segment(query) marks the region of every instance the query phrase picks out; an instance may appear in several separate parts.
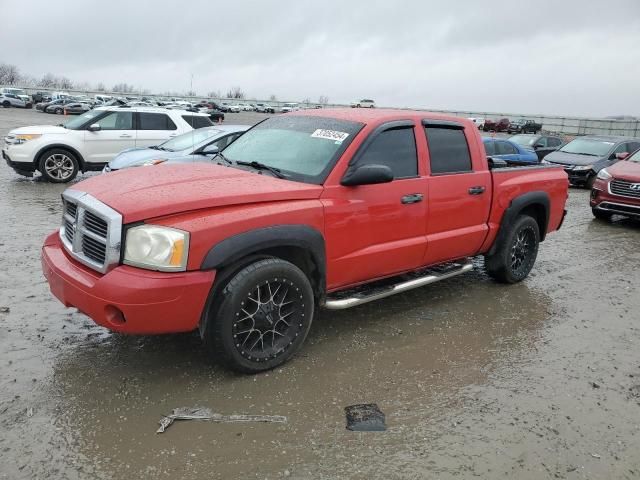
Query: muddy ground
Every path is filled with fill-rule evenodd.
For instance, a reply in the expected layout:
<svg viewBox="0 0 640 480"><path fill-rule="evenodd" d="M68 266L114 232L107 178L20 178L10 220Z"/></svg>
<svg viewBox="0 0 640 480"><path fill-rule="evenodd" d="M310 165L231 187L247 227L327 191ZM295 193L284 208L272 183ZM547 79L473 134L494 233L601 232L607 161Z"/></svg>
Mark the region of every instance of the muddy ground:
<svg viewBox="0 0 640 480"><path fill-rule="evenodd" d="M65 309L49 292L40 270L39 253L44 236L60 225L60 192L65 188L19 177L4 165L0 165L0 259L0 479L264 478L418 479L427 478L640 478L640 223L619 219L609 223L594 220L588 207L588 191L571 189L565 226L543 243L532 276L514 287L497 285L483 274L480 259L474 273L344 312L321 312L301 353L281 369L255 376L235 375L210 364L195 334L131 338L109 333L72 309ZM249 425L182 421L160 436L154 433L161 416L180 406L205 406L224 414L237 413L286 415L289 423ZM387 432L359 433L345 430L344 406L373 401L387 414ZM60 121L51 115L3 108L0 112L0 135L17 126ZM256 122L257 114L229 114L228 123Z"/></svg>

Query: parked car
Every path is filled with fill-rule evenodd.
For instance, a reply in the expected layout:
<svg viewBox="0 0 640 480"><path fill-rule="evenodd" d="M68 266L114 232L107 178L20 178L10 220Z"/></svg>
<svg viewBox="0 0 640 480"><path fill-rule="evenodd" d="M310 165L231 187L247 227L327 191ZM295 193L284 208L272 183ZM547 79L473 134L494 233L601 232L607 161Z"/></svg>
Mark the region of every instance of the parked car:
<svg viewBox="0 0 640 480"><path fill-rule="evenodd" d="M233 105L228 105L228 111L232 113L238 113L242 110L242 106L239 104L231 104Z"/></svg>
<svg viewBox="0 0 640 480"><path fill-rule="evenodd" d="M542 124L534 122L533 120L520 119L510 122L506 129L507 133L528 133L537 134L542 128Z"/></svg>
<svg viewBox="0 0 640 480"><path fill-rule="evenodd" d="M374 100L368 99L362 99L351 103L351 107L354 108L375 108L375 104Z"/></svg>
<svg viewBox="0 0 640 480"><path fill-rule="evenodd" d="M538 164L539 160L535 152L531 149L523 147L516 143L506 139L485 137L482 139L486 152L487 156L503 160L510 164L518 164L523 165L534 164Z"/></svg>
<svg viewBox="0 0 640 480"><path fill-rule="evenodd" d="M281 113L286 113L300 110L300 107L298 103L284 103L281 107Z"/></svg>
<svg viewBox="0 0 640 480"><path fill-rule="evenodd" d="M480 131L483 127L485 122L485 119L480 117L468 117L468 120L472 121Z"/></svg>
<svg viewBox="0 0 640 480"><path fill-rule="evenodd" d="M63 105L72 101L74 100L69 98L70 99L60 99L37 103L34 108L38 111L44 112L47 107L51 105Z"/></svg>
<svg viewBox="0 0 640 480"><path fill-rule="evenodd" d="M131 107L98 107L57 126L34 126L17 128L9 132L3 147L3 157L11 168L21 175L32 176L35 171L39 171L45 180L57 183L64 183L73 180L79 171L99 171L121 151L129 147L156 145L163 141L192 129L212 125L208 117L203 114L157 108Z"/></svg>
<svg viewBox="0 0 640 480"><path fill-rule="evenodd" d="M486 119L483 126L482 130L486 132L490 131L501 132L505 132L509 128L510 122L508 118L501 118L500 120L496 120Z"/></svg>
<svg viewBox="0 0 640 480"><path fill-rule="evenodd" d="M38 91L38 92L32 94L31 97L33 104L37 104L39 103L51 101L51 97L49 93L49 92Z"/></svg>
<svg viewBox="0 0 640 480"><path fill-rule="evenodd" d="M217 109L207 109L205 110L200 110L201 113L204 113L209 116L209 117L213 123L220 123L224 121L225 117L224 113L223 113Z"/></svg>
<svg viewBox="0 0 640 480"><path fill-rule="evenodd" d="M92 106L86 103L77 101L73 101L64 105L64 113L71 115L76 115L84 113L91 110Z"/></svg>
<svg viewBox="0 0 640 480"><path fill-rule="evenodd" d="M229 111L229 104L224 102L223 102L218 105L218 110L219 110L224 113L228 113Z"/></svg>
<svg viewBox="0 0 640 480"><path fill-rule="evenodd" d="M101 94L97 94L94 96L94 100L97 105L102 105L107 103L114 99L112 98L114 97L107 95Z"/></svg>
<svg viewBox="0 0 640 480"><path fill-rule="evenodd" d="M242 107L242 111L254 111L255 109L255 107L253 105L249 104L243 104Z"/></svg>
<svg viewBox="0 0 640 480"><path fill-rule="evenodd" d="M250 127L246 125L221 125L213 127L207 127L189 131L155 146L130 148L121 152L103 168L103 174L126 168L153 165L164 163L186 163L209 160L215 156Z"/></svg>
<svg viewBox="0 0 640 480"><path fill-rule="evenodd" d="M583 136L575 139L545 157L542 163L563 166L569 177L570 183L577 186L592 186L599 171L614 164L622 158L640 148L640 138L613 136Z"/></svg>
<svg viewBox="0 0 640 480"><path fill-rule="evenodd" d="M66 306L73 306L107 328L126 334L154 334L198 330L215 359L237 370L254 374L281 365L302 346L318 307L343 310L473 270L471 257L485 255L484 268L498 282L515 283L525 279L534 265L541 240L561 226L567 194L566 173L560 168L503 168L490 170L477 128L469 121L452 116L413 111L361 112L322 109L271 117L244 133L224 150L218 164L170 165L147 168L143 176L135 169L93 177L63 192L63 226L45 239L41 264L52 293Z"/></svg>
<svg viewBox="0 0 640 480"><path fill-rule="evenodd" d="M560 137L550 135L520 134L519 135L515 135L509 138L509 140L525 148L534 150L539 160L542 160L545 156L561 147L564 143L563 139Z"/></svg>
<svg viewBox="0 0 640 480"><path fill-rule="evenodd" d="M73 103L78 103L74 98L70 97L66 97L44 104L40 104L40 109L45 113L57 114L59 115L63 114L67 106ZM36 109L38 109L39 105L36 105Z"/></svg>
<svg viewBox="0 0 640 480"><path fill-rule="evenodd" d="M270 113L274 114L275 112L275 108L269 104L265 103L257 103L256 106L256 112L265 113Z"/></svg>
<svg viewBox="0 0 640 480"><path fill-rule="evenodd" d="M30 100L26 101L22 98L15 94L11 93L0 93L0 104L4 108L16 107L19 108L25 108L29 109L32 108L32 104Z"/></svg>
<svg viewBox="0 0 640 480"><path fill-rule="evenodd" d="M640 218L640 153L636 152L630 156L620 155L620 161L609 167L604 168L599 171L591 189L590 204L594 216L599 219L609 219L615 214L636 218Z"/></svg>
<svg viewBox="0 0 640 480"><path fill-rule="evenodd" d="M4 87L0 89L0 95L4 95L9 94L16 97L21 100L27 105L33 105L32 98L27 94L25 90L19 88L11 87ZM30 106L26 108L31 108Z"/></svg>

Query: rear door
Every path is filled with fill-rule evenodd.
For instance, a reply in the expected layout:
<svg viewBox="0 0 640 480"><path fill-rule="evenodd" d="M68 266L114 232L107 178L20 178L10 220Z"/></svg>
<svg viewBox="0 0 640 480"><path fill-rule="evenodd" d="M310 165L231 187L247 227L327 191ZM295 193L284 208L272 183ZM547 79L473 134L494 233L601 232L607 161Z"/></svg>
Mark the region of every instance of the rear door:
<svg viewBox="0 0 640 480"><path fill-rule="evenodd" d="M482 157L482 145L478 145L475 132L466 132L465 127L455 122L424 120L424 127L428 149L428 164L430 174L428 180L428 210L426 223L427 237L427 249L423 260L423 264L432 264L474 255L478 252L486 236L488 228L487 223L490 209L492 194L491 176Z"/></svg>
<svg viewBox="0 0 640 480"><path fill-rule="evenodd" d="M342 286L414 269L420 265L426 248L425 233L427 182L418 165L415 121L397 121L381 125L371 132L351 161L351 166L371 164L388 166L394 174L394 180L389 183L354 186L336 186L326 187L323 196L325 208L325 221L330 287Z"/></svg>
<svg viewBox="0 0 640 480"><path fill-rule="evenodd" d="M172 137L177 136L177 127L168 115L164 113L150 112L136 112L137 120L137 126L136 147L144 147L157 145Z"/></svg>
<svg viewBox="0 0 640 480"><path fill-rule="evenodd" d="M83 154L85 161L93 163L106 163L113 159L114 156L125 149L134 147L136 143L136 131L134 128L134 116L132 111L123 110L110 112L106 115L92 123L100 126L100 131L85 131L85 150Z"/></svg>

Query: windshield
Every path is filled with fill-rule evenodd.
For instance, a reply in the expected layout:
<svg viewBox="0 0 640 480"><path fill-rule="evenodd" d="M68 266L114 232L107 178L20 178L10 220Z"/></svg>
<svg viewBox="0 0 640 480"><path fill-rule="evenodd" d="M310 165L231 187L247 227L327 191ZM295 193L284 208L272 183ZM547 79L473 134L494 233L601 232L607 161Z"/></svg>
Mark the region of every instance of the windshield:
<svg viewBox="0 0 640 480"><path fill-rule="evenodd" d="M206 140L222 133L222 131L217 129L208 129L196 129L173 138L159 145L163 149L169 151L181 151L195 146Z"/></svg>
<svg viewBox="0 0 640 480"><path fill-rule="evenodd" d="M320 117L291 116L269 118L241 136L224 150L225 157L230 161L257 162L279 169L286 177L307 183L321 184L324 180L339 157L364 125L360 123Z"/></svg>
<svg viewBox="0 0 640 480"><path fill-rule="evenodd" d="M529 147L533 146L534 143L538 137L526 135L516 135L511 137L510 136L509 140L516 143L521 146L525 147Z"/></svg>
<svg viewBox="0 0 640 480"><path fill-rule="evenodd" d="M570 142L559 150L559 151L567 153L597 156L605 156L615 144L615 142L601 140L582 138L578 138Z"/></svg>
<svg viewBox="0 0 640 480"><path fill-rule="evenodd" d="M74 130L78 130L92 120L104 113L104 111L100 110L91 110L87 112L64 123L63 126L68 129Z"/></svg>
<svg viewBox="0 0 640 480"><path fill-rule="evenodd" d="M626 158L626 160L631 161L638 163L640 163L640 150L638 150L630 156Z"/></svg>

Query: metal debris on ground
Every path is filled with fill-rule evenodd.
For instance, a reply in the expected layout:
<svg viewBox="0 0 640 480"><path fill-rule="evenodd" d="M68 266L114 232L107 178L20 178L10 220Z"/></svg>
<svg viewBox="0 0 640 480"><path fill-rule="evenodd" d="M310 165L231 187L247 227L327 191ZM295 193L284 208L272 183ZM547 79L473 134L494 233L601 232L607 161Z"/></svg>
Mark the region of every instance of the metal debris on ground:
<svg viewBox="0 0 640 480"><path fill-rule="evenodd" d="M385 419L385 415L376 404L358 404L345 407L345 411L347 422L346 429L353 431L386 431Z"/></svg>
<svg viewBox="0 0 640 480"><path fill-rule="evenodd" d="M202 407L182 407L173 409L171 414L162 418L159 423L161 425L155 433L162 433L176 420L199 420L216 422L221 423L248 422L271 423L287 423L287 417L278 415L250 415L238 414L226 415L215 413L208 408Z"/></svg>

